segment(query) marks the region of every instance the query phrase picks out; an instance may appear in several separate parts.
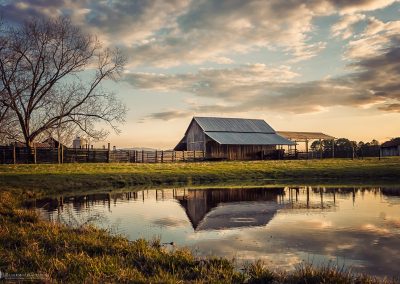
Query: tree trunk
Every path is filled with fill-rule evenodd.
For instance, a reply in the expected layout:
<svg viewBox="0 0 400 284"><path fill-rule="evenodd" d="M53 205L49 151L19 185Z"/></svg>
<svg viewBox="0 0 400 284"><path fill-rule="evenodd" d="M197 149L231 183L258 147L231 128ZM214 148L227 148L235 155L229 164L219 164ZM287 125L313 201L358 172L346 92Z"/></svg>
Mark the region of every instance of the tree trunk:
<svg viewBox="0 0 400 284"><path fill-rule="evenodd" d="M34 142L29 139L26 139L27 158L27 162L33 164L35 161L35 155Z"/></svg>

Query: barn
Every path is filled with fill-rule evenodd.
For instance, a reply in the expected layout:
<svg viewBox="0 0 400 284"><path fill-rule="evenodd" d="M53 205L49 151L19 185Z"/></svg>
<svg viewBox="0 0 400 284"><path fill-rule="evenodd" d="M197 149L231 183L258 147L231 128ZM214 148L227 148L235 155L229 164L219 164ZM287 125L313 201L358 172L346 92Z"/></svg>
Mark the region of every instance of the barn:
<svg viewBox="0 0 400 284"><path fill-rule="evenodd" d="M258 119L225 118L215 117L193 117L183 137L174 150L179 151L204 151L206 159L248 160L261 159L278 156L281 150L277 150L277 146L284 145L295 145L295 143L277 134L275 130L263 120Z"/></svg>

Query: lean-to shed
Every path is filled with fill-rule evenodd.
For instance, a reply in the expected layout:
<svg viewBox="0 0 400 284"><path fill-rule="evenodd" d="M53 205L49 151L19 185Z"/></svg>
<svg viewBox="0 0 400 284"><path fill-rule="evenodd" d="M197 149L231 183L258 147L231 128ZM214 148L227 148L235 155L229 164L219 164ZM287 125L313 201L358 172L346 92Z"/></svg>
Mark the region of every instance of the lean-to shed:
<svg viewBox="0 0 400 284"><path fill-rule="evenodd" d="M267 158L272 157L277 154L277 145L295 145L295 143L277 134L275 130L263 120L259 119L226 118L214 117L193 117L186 131L184 136L175 148L175 150L198 151L204 151L206 158L213 159L246 160Z"/></svg>

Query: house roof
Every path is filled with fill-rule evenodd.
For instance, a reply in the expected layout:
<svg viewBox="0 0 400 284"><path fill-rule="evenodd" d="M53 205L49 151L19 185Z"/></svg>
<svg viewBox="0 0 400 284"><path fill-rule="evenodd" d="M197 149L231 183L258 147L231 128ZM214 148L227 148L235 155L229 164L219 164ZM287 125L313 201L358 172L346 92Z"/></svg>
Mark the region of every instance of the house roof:
<svg viewBox="0 0 400 284"><path fill-rule="evenodd" d="M395 147L400 146L400 137L396 138L395 138L389 141L384 142L381 146L382 148Z"/></svg>
<svg viewBox="0 0 400 284"><path fill-rule="evenodd" d="M206 131L205 134L210 138L218 143L222 145L295 145L296 143L282 137L274 133L265 133L233 132L212 132Z"/></svg>
<svg viewBox="0 0 400 284"><path fill-rule="evenodd" d="M263 120L259 119L253 119L231 118L209 117L194 117L193 119L197 122L202 129L207 132L231 132L254 133L275 133L275 130Z"/></svg>

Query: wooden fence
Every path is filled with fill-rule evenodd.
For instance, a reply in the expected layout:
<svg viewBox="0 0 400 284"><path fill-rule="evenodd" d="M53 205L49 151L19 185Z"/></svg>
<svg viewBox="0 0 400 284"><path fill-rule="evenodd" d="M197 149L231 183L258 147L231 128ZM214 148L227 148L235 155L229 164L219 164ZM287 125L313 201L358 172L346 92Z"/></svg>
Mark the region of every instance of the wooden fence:
<svg viewBox="0 0 400 284"><path fill-rule="evenodd" d="M202 161L207 159L203 151L158 151L126 150L122 149L118 150L104 149L84 149L62 148L36 148L30 149L21 147L7 146L0 146L0 164L15 164L38 163L134 163L156 163L173 162ZM379 146L371 150L362 152L353 150L335 150L335 155L330 151L316 151L302 152L294 150L284 151L277 151L274 155L270 156L260 155L259 159L306 159L337 158L349 158L380 157ZM228 158L222 157L218 159L213 160L224 160Z"/></svg>
<svg viewBox="0 0 400 284"><path fill-rule="evenodd" d="M35 148L31 149L11 146L0 146L0 164L13 164L36 163L154 163L175 162L198 161L205 160L204 151L149 151L127 150L89 149L55 148Z"/></svg>

